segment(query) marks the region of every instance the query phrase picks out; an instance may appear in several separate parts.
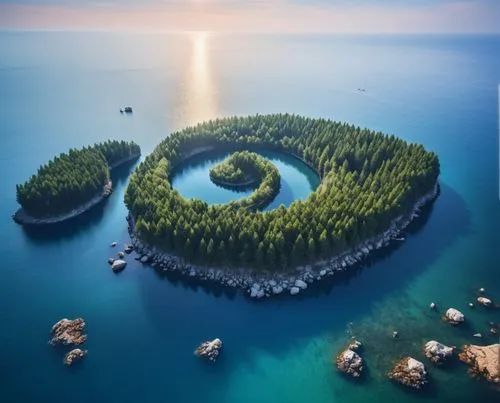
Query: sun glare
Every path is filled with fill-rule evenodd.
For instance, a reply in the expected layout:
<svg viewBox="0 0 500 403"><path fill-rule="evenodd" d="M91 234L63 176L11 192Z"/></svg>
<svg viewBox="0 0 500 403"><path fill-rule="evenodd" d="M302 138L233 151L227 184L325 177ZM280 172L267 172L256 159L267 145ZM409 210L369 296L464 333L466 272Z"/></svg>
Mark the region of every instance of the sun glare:
<svg viewBox="0 0 500 403"><path fill-rule="evenodd" d="M218 106L217 98L214 86L210 61L210 32L203 31L191 32L190 38L191 44L191 60L189 66L186 70L185 76L182 81L182 87L181 89L183 102L180 103L179 118L178 127L194 124L206 120L211 119L217 116Z"/></svg>

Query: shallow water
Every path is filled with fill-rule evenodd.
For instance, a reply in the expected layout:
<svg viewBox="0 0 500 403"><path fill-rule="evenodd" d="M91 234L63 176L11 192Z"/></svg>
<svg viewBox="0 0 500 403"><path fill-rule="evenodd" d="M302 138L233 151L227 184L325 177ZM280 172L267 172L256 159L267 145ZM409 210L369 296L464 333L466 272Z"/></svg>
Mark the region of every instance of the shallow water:
<svg viewBox="0 0 500 403"><path fill-rule="evenodd" d="M2 254L0 293L0 364L2 401L33 402L143 401L148 402L342 402L391 401L491 402L499 396L485 384L469 379L462 364L445 369L429 368L433 383L426 393L414 394L392 384L383 376L402 353L422 359L421 344L432 337L453 346L476 341L471 335L477 331L487 334L487 321L500 321L499 312L467 307L481 285L493 299L500 300L498 232L500 225L498 190L498 85L500 81L500 37L479 36L407 37L252 36L176 36L97 33L0 33L0 139L0 180L4 191L0 195L0 250ZM9 216L16 210L15 184L27 179L39 165L61 151L110 138L135 139L147 155L169 132L208 118L232 114L288 112L338 119L395 134L407 140L418 142L438 153L442 166L440 198L408 232L408 240L381 254L378 259L298 298L253 302L243 296L163 277L132 260L123 272L114 276L105 260L116 252L108 244L128 242L123 196L130 166L114 173L115 193L102 206L67 224L48 229L29 230L16 225ZM88 326L88 355L79 367L68 369L61 364L64 351L46 345L51 325L62 317L84 316ZM365 343L369 374L360 385L335 372L331 357L346 343L348 328ZM215 366L199 361L191 354L200 341L217 336L224 340L224 352ZM439 314L452 305L466 313L467 326L459 330L441 322ZM117 109L126 104L135 107L133 116L121 116ZM427 309L431 300L438 304L439 313ZM392 330L399 330L400 340L391 339Z"/></svg>

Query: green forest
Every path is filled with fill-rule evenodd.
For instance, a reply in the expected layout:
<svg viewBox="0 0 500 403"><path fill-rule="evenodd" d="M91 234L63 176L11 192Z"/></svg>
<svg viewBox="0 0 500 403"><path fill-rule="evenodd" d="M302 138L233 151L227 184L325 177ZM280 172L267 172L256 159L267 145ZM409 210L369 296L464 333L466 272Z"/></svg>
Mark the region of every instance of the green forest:
<svg viewBox="0 0 500 403"><path fill-rule="evenodd" d="M408 143L394 136L368 130L344 123L285 114L275 114L220 119L207 122L174 133L162 141L133 174L126 192L125 201L135 221L135 233L147 243L183 257L191 262L224 266L244 266L278 271L338 254L387 229L394 218L409 213L416 201L432 190L437 180L440 169L437 156L420 145ZM268 212L256 211L230 203L225 205L208 205L199 199L187 200L171 187L171 173L193 149L207 146L226 149L273 150L291 154L302 159L314 168L322 180L320 186L304 201L296 201L286 209L283 205Z"/></svg>
<svg viewBox="0 0 500 403"><path fill-rule="evenodd" d="M247 198L230 203L235 207L242 207L250 209L254 209L263 208L271 202L276 196L280 189L280 175L278 169L269 161L253 152L245 151L236 152L214 167L210 171L210 178L215 183L224 186L228 185L233 186L249 185L259 183L258 188Z"/></svg>
<svg viewBox="0 0 500 403"><path fill-rule="evenodd" d="M110 169L124 160L140 154L140 149L138 145L132 142L116 141L107 141L102 143L76 150L71 148L68 153L63 153L39 168L36 174L23 184L17 185L17 201L30 216L38 218L52 216L68 212L84 204L103 191L104 186L109 182Z"/></svg>
<svg viewBox="0 0 500 403"><path fill-rule="evenodd" d="M258 179L255 175L251 175L248 171L245 171L242 166L241 154L247 152L238 152L223 161L210 169L209 174L212 181L220 183L225 183L235 185L240 185L250 181L253 181Z"/></svg>

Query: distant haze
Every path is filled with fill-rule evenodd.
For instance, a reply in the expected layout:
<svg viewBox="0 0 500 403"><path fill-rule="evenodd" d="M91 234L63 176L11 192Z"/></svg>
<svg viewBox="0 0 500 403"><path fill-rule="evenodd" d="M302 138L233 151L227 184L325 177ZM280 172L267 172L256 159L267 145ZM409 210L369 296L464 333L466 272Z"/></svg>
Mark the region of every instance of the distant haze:
<svg viewBox="0 0 500 403"><path fill-rule="evenodd" d="M500 33L500 0L352 0L346 1L328 0L143 0L0 0L0 29L97 29L159 31L270 32L279 33Z"/></svg>

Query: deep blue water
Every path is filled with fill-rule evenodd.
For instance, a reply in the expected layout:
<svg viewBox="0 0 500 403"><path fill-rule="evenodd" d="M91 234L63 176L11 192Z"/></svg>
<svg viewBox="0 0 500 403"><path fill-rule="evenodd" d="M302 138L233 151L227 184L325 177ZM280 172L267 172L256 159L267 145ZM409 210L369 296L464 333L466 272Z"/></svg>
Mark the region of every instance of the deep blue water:
<svg viewBox="0 0 500 403"><path fill-rule="evenodd" d="M2 190L0 197L0 274L0 401L15 402L146 402L315 403L380 401L491 402L499 395L486 385L469 379L461 364L447 369L429 368L433 383L425 394L409 393L386 380L383 376L400 354L411 354L422 359L421 344L432 337L453 346L476 341L471 335L477 331L487 334L487 321L500 321L498 311L470 310L467 305L482 285L489 296L500 302L498 231L500 227L498 160L498 85L500 81L500 36L353 37L303 36L182 36L97 33L0 33L0 170ZM137 140L146 155L171 131L210 117L275 112L291 112L316 117L328 117L395 134L407 140L421 143L440 156L442 196L411 229L407 241L366 267L298 298L255 303L244 297L164 278L131 260L125 271L115 276L105 261L116 251L109 248L111 241L127 242L124 197L128 169L115 173L115 192L105 204L71 223L49 229L27 230L15 224L10 216L16 208L15 184L27 179L41 163L68 149L110 138ZM61 363L64 352L46 345L52 324L62 317L84 316L88 327L88 355L82 365L68 370ZM358 385L335 373L331 357L347 341L346 330L350 321L352 330L366 345L368 378ZM219 336L224 342L224 352L216 365L208 365L191 354L200 341ZM433 300L443 310L452 305L466 313L467 326L459 330L443 324L427 306ZM135 107L133 116L121 116L117 109L127 103ZM395 328L402 336L396 341L390 337Z"/></svg>

